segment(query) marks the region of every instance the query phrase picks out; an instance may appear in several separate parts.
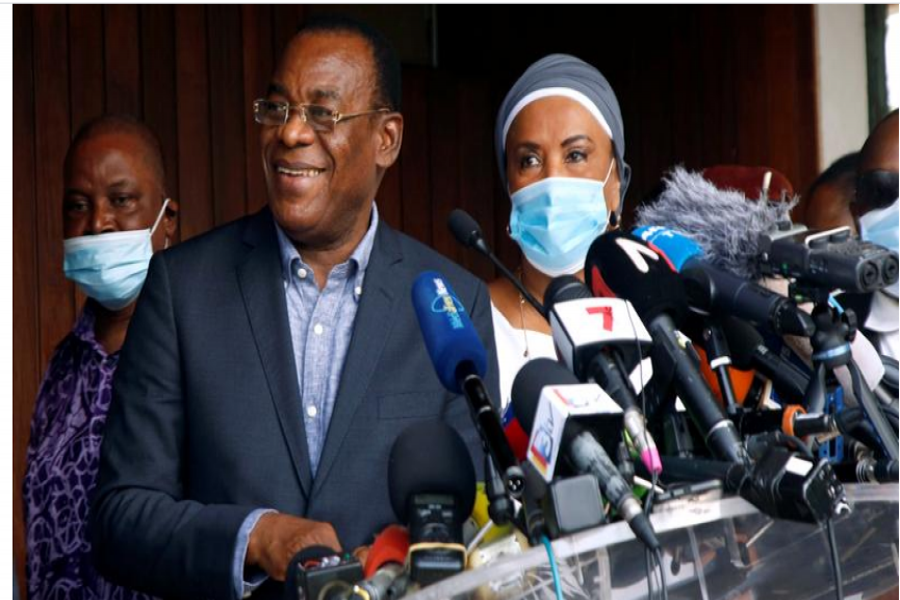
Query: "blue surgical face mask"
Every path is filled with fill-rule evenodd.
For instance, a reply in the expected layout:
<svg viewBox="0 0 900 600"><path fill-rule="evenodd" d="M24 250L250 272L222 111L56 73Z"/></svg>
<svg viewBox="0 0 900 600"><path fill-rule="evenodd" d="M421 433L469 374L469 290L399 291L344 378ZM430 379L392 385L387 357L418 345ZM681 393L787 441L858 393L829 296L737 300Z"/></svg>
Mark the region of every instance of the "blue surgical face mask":
<svg viewBox="0 0 900 600"><path fill-rule="evenodd" d="M883 246L896 253L900 252L900 241L898 241L898 227L900 227L900 212L898 212L898 205L900 198L885 208L871 211L859 218L860 232L860 237L864 240ZM896 282L882 291L896 298L898 297L898 282Z"/></svg>
<svg viewBox="0 0 900 600"><path fill-rule="evenodd" d="M584 268L584 260L591 244L595 238L606 230L609 216L603 189L612 171L614 160L604 181L580 178L558 177L546 178L520 189L511 195L512 207L510 222L510 235L519 245L528 261L542 272L552 277L576 273Z"/></svg>
<svg viewBox="0 0 900 600"><path fill-rule="evenodd" d="M165 212L169 200L167 197L152 228L75 237L64 240L64 270L66 277L78 285L83 292L109 310L121 310L136 299L144 282L153 252L151 239Z"/></svg>

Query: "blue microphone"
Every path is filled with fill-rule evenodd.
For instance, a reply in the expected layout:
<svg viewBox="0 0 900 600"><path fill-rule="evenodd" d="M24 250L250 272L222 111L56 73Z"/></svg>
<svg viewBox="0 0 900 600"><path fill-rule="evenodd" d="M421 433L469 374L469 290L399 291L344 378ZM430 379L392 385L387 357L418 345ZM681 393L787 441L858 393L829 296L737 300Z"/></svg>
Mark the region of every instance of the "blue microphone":
<svg viewBox="0 0 900 600"><path fill-rule="evenodd" d="M707 315L734 316L771 329L779 335L795 335L809 337L814 331L814 325L809 315L798 308L794 302L759 285L717 267L705 260L703 251L697 243L688 237L674 230L658 226L646 226L634 229L633 234L642 239L666 258L683 277L690 307L696 312Z"/></svg>
<svg viewBox="0 0 900 600"><path fill-rule="evenodd" d="M480 378L485 375L487 364L486 350L465 308L443 276L433 271L427 271L420 274L414 282L412 290L412 300L426 347L439 379L444 387L457 394L463 393L461 375L474 375Z"/></svg>
<svg viewBox="0 0 900 600"><path fill-rule="evenodd" d="M446 389L465 396L468 402L473 421L485 447L502 477L507 491L513 498L519 498L524 490L524 475L516 460L504 433L499 416L492 403L482 378L487 368L487 352L465 308L443 276L433 271L425 271L416 278L412 288L412 301L426 347L439 379Z"/></svg>

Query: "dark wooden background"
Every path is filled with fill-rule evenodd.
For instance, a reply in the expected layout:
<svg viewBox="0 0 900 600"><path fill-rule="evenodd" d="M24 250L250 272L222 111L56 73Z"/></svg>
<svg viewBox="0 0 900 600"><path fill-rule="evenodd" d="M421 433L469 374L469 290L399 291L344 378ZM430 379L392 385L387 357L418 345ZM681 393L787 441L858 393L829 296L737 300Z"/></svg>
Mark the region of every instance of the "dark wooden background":
<svg viewBox="0 0 900 600"><path fill-rule="evenodd" d="M635 173L626 206L631 209L653 190L666 169L680 162L693 169L723 162L771 166L783 172L800 191L815 178L817 149L813 15L811 6L693 7L437 7L438 67L404 65L405 141L399 164L388 173L377 200L384 219L490 280L494 270L456 246L445 226L446 215L457 206L471 211L508 265L516 264L517 250L505 235L509 201L498 185L492 147L493 120L504 93L529 63L550 52L571 52L597 66L609 78L624 109L627 159ZM250 102L263 92L277 55L308 11L301 6L14 6L14 241L14 547L19 577L23 577L24 543L20 492L34 396L53 348L72 326L81 298L62 274L61 211L63 156L73 133L88 119L104 112L129 112L142 117L158 133L164 147L170 192L181 204L180 236L183 240L263 206L265 198L256 133L249 111Z"/></svg>

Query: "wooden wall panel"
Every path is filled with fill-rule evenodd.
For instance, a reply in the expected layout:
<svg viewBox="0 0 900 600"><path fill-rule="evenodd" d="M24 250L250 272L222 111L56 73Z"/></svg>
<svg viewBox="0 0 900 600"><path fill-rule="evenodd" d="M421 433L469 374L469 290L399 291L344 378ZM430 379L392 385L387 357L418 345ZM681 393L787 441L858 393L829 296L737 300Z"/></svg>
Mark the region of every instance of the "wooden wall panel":
<svg viewBox="0 0 900 600"><path fill-rule="evenodd" d="M211 6L207 8L208 51L210 91L210 105L206 107L211 126L212 169L215 224L219 225L236 219L246 214L246 171L241 166L245 164L244 121L246 114L244 105L241 38L240 7L233 5L223 6Z"/></svg>
<svg viewBox="0 0 900 600"><path fill-rule="evenodd" d="M142 80L141 85L144 120L159 138L164 151L163 156L167 179L167 193L174 198L178 198L178 178L179 172L176 152L178 136L178 129L176 97L176 72L174 28L174 8L170 5L160 5L141 6L140 10L141 70Z"/></svg>
<svg viewBox="0 0 900 600"><path fill-rule="evenodd" d="M589 61L605 73L619 96L625 121L628 160L634 169L626 215L656 186L663 172L676 163L697 167L723 163L768 164L784 172L800 190L816 176L815 56L812 7L723 6L681 7L438 7L438 67L404 65L404 145L397 165L386 174L378 199L383 219L490 280L495 272L480 256L459 247L446 228L446 218L454 207L466 208L481 224L487 239L510 268L519 264L519 250L506 234L510 201L498 178L492 145L495 114L508 88L529 63L550 52L571 52ZM263 93L284 46L309 14L303 5L189 6L86 5L82 6L14 6L14 237L14 545L20 577L24 557L20 492L29 422L39 379L56 344L71 328L81 297L62 274L62 162L71 136L85 121L106 111L132 113L146 121L162 141L170 192L181 204L180 239L187 239L266 204L257 128L249 107Z"/></svg>
<svg viewBox="0 0 900 600"><path fill-rule="evenodd" d="M273 68L274 56L271 42L272 36L272 7L263 5L246 5L241 8L241 20L243 44L243 102L241 107L246 147L245 161L247 188L247 207L250 212L256 212L266 204L266 191L261 164L258 130L251 113L251 105L254 100L264 96Z"/></svg>
<svg viewBox="0 0 900 600"><path fill-rule="evenodd" d="M210 141L210 89L207 66L206 8L199 5L186 5L176 7L175 34L176 84L175 101L177 120L177 132L178 182L180 209L180 239L186 239L208 230L213 226L212 175Z"/></svg>
<svg viewBox="0 0 900 600"><path fill-rule="evenodd" d="M107 111L140 115L142 106L141 89L140 53L141 47L138 6L134 5L108 5L104 7L104 20Z"/></svg>
<svg viewBox="0 0 900 600"><path fill-rule="evenodd" d="M15 186L15 196L12 208L14 234L13 239L13 398L13 550L16 561L16 572L24 590L24 541L22 484L26 467L25 457L29 434L32 409L42 370L40 343L39 263L37 253L37 235L35 135L33 25L34 7L16 4L13 9L15 27L13 27L13 54L15 58L13 106L13 166Z"/></svg>
<svg viewBox="0 0 900 600"><path fill-rule="evenodd" d="M425 68L410 67L404 70L402 105L402 110L404 117L404 133L403 146L398 165L401 175L402 197L402 224L404 232L424 243L430 245L432 241L431 228L432 218L431 207L432 187L430 181L430 157L429 108L426 100L428 96L429 72Z"/></svg>
<svg viewBox="0 0 900 600"><path fill-rule="evenodd" d="M74 320L73 285L63 276L62 227L62 167L69 140L70 115L67 37L67 7L60 5L42 5L34 8L34 98L47 100L34 103L35 117L35 204L37 257L39 266L40 364L46 365L55 346L70 329Z"/></svg>

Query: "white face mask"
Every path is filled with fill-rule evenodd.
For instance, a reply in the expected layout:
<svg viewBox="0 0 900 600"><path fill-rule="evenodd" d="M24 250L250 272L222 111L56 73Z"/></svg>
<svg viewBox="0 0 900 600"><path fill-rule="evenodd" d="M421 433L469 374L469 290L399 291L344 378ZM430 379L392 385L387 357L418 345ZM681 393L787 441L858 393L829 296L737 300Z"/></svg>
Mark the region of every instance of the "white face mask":
<svg viewBox="0 0 900 600"><path fill-rule="evenodd" d="M900 227L900 212L898 212L898 205L900 198L885 208L870 211L859 218L860 232L861 239L883 246L895 253L900 252L900 241L898 241L898 227ZM898 281L884 289L884 292L896 298L898 297Z"/></svg>
<svg viewBox="0 0 900 600"><path fill-rule="evenodd" d="M83 292L109 310L120 310L136 299L144 283L152 254L152 236L161 221L169 202L166 198L154 224L150 229L134 230L76 237L64 240L64 270L66 277L76 283Z"/></svg>

